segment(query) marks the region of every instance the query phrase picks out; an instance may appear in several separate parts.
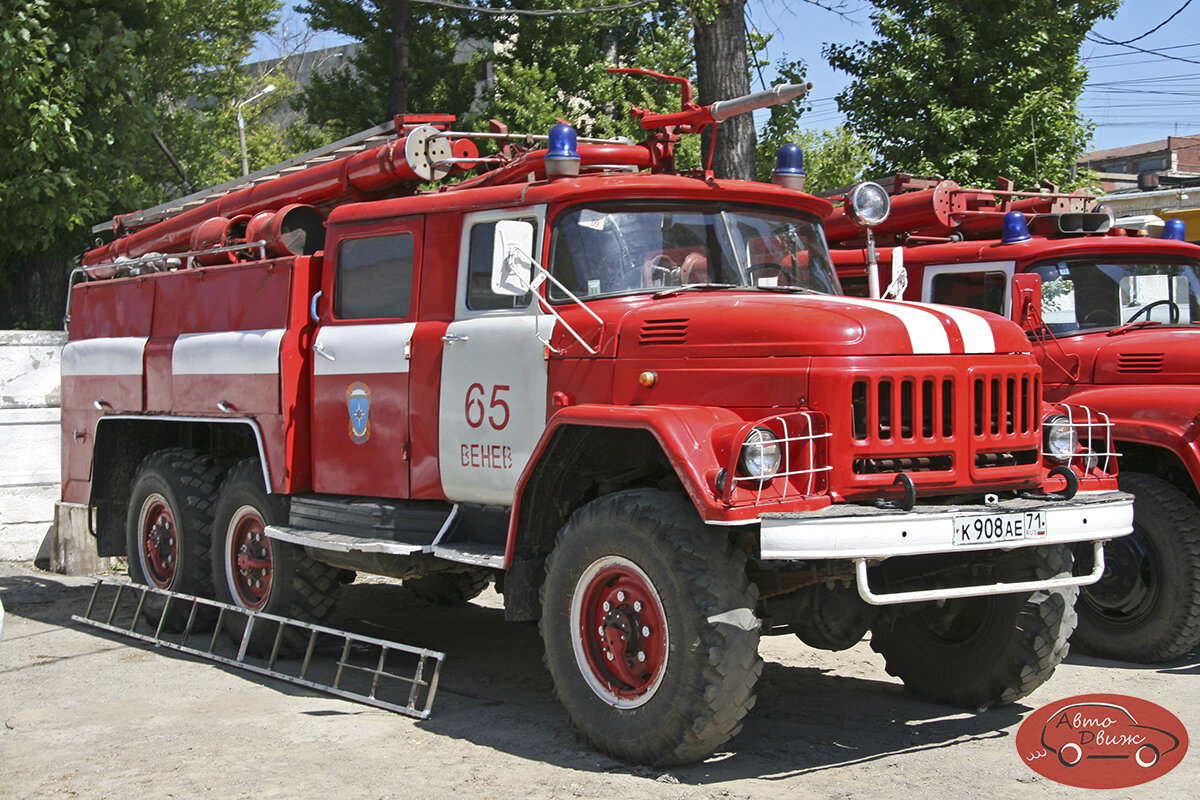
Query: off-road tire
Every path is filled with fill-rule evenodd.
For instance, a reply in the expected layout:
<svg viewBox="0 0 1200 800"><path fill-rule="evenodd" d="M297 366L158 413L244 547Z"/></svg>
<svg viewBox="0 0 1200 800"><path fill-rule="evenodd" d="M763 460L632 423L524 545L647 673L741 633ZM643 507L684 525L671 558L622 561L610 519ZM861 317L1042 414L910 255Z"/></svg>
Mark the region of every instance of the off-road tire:
<svg viewBox="0 0 1200 800"><path fill-rule="evenodd" d="M627 761L662 766L687 763L702 759L737 733L755 700L754 688L763 666L757 652L760 625L754 615L757 593L746 577L744 553L733 548L722 531L707 529L684 495L641 488L604 496L578 509L558 534L556 545L547 562L540 627L545 646L545 661L571 722L595 748ZM657 628L640 640L640 651L649 654L645 666L623 655L634 652L636 633L627 644L615 643L616 657L607 661L597 653L626 622L630 630ZM646 683L615 687L609 662L639 670ZM613 600L613 614L600 618L604 597ZM617 594L616 586L631 587L629 595ZM596 631L596 641L584 639Z"/></svg>
<svg viewBox="0 0 1200 800"><path fill-rule="evenodd" d="M442 606L462 606L481 594L487 587L491 579L491 571L480 568L473 568L459 571L441 571L403 580L403 586L418 598L432 604Z"/></svg>
<svg viewBox="0 0 1200 800"><path fill-rule="evenodd" d="M211 527L219 472L211 459L190 449L172 448L152 453L142 461L131 484L126 526L128 573L132 581L180 593L212 599L213 591L210 564ZM192 608L190 604L173 600L163 622L164 629L176 632L184 629ZM142 611L147 622L157 627L167 600L148 592ZM199 607L193 623L194 631L210 627L216 615L209 607ZM150 536L165 537L161 547L150 546Z"/></svg>
<svg viewBox="0 0 1200 800"><path fill-rule="evenodd" d="M320 623L332 613L341 586L338 569L314 560L301 547L259 535L255 541L248 543L248 537L260 534L265 525L284 523L288 520L289 498L266 492L260 460L252 457L232 468L219 488L211 533L211 552L210 573L217 599L240 607L307 622ZM256 621L249 647L256 655L264 655L273 648L277 628L274 622ZM263 585L256 588L251 583L251 576L239 572L237 560L238 550L248 545L254 546L254 556L270 563L268 569L254 572ZM280 653L285 657L299 655L307 648L308 635L303 629L285 628ZM246 616L227 612L225 624L232 635L240 639L244 634Z"/></svg>
<svg viewBox="0 0 1200 800"><path fill-rule="evenodd" d="M1077 608L1080 621L1072 641L1077 650L1096 656L1143 663L1156 663L1176 659L1190 652L1200 641L1200 508L1179 488L1151 474L1123 472L1119 477L1120 489L1134 494L1134 533L1106 544L1106 573L1099 583L1082 589Z"/></svg>
<svg viewBox="0 0 1200 800"><path fill-rule="evenodd" d="M948 600L943 604L931 603L908 615L883 617L872 627L871 648L885 657L887 673L901 679L909 691L928 699L966 709L1010 704L1033 691L1049 679L1068 652L1068 639L1077 624L1074 606L1078 589L1072 587L1049 591ZM1066 547L1034 547L1031 554L1037 561L1038 577L1069 575L1074 560Z"/></svg>

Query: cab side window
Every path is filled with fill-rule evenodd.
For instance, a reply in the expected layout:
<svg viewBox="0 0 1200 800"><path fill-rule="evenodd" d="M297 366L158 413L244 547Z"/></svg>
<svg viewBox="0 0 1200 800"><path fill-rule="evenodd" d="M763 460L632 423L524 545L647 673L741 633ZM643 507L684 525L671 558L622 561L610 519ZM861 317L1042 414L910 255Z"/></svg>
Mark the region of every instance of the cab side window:
<svg viewBox="0 0 1200 800"><path fill-rule="evenodd" d="M983 310L1003 315L1008 283L1007 273L1000 271L977 271L939 274L933 277L930 302Z"/></svg>
<svg viewBox="0 0 1200 800"><path fill-rule="evenodd" d="M414 236L410 233L395 234L344 240L339 246L337 273L334 290L333 313L339 319L404 318L410 311L414 262Z"/></svg>
<svg viewBox="0 0 1200 800"><path fill-rule="evenodd" d="M497 220L476 223L470 230L468 267L467 271L466 308L477 311L486 310L526 308L532 300L530 292L522 296L498 295L491 291L491 277L495 230ZM537 228L537 219L528 218L523 220L530 222Z"/></svg>

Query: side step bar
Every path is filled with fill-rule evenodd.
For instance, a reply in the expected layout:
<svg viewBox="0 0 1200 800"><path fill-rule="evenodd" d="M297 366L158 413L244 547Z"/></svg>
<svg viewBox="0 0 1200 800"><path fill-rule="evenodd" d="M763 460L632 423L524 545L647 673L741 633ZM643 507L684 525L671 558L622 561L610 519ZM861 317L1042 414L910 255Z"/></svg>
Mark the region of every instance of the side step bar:
<svg viewBox="0 0 1200 800"><path fill-rule="evenodd" d="M212 600L98 576L84 614L71 616L73 620L122 635L253 672L368 705L423 719L429 718L445 653L434 651L251 610ZM284 658L281 653L285 637L308 640L302 660ZM245 618L244 632L234 646L235 637L221 635L230 631L226 619L238 615ZM265 641L272 641L270 655L264 658L253 655L252 640L263 641L262 630L268 631ZM340 639L341 645L336 663L315 654L320 641L323 650ZM215 615L216 621L210 635L204 630L201 644L188 644L195 634L201 634L199 620ZM148 614L147 597L158 596L164 599L161 613ZM388 657L397 657L412 665L405 673L389 668ZM170 632L171 620L182 620L185 607L187 617L181 633Z"/></svg>

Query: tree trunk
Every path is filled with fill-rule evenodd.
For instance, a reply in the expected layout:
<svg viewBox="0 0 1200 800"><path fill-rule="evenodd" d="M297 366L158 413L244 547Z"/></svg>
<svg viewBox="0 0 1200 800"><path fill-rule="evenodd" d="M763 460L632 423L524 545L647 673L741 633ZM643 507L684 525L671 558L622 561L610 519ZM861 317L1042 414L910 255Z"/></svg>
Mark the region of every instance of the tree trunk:
<svg viewBox="0 0 1200 800"><path fill-rule="evenodd" d="M389 114L393 116L408 112L407 104L409 61L409 54L411 38L410 11L410 0L392 0L392 20L390 46L391 64L388 103Z"/></svg>
<svg viewBox="0 0 1200 800"><path fill-rule="evenodd" d="M694 37L699 101L704 105L750 93L749 65L747 58L747 37L745 25L745 0L718 0L718 10L714 19L707 23L697 18L694 28ZM743 113L716 126L716 143L711 167L718 178L754 179L755 175L755 159L756 137L752 115ZM714 128L710 128L703 138L703 157L707 164Z"/></svg>
<svg viewBox="0 0 1200 800"><path fill-rule="evenodd" d="M65 309L67 281L71 268L68 258L50 255L23 257L18 261L0 266L0 330L9 330L14 328L55 330L61 328Z"/></svg>

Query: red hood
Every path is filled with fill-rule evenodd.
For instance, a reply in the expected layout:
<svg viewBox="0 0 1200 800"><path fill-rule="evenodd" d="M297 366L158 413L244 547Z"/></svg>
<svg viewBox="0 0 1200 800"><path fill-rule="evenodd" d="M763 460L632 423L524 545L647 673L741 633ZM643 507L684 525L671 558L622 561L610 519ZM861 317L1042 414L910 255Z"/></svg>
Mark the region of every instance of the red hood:
<svg viewBox="0 0 1200 800"><path fill-rule="evenodd" d="M640 350L664 354L717 357L775 356L833 356L1028 353L1031 347L1023 332L1013 323L997 315L947 306L809 294L791 295L730 291L679 294L655 299L630 311L620 322L620 352L625 356Z"/></svg>

